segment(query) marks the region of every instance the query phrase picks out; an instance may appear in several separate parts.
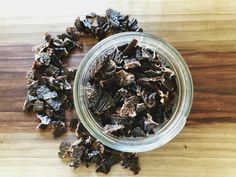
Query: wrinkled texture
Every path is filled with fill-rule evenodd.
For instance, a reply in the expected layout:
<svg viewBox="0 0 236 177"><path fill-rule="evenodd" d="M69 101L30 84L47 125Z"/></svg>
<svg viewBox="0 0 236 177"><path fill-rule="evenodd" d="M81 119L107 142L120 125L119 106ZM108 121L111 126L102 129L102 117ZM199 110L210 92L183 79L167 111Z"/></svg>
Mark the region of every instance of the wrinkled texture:
<svg viewBox="0 0 236 177"><path fill-rule="evenodd" d="M130 31L138 31L143 32L142 28L139 27L136 19L130 19L129 16L125 15L126 16L123 15L119 12L112 9L107 9L106 11L106 15L104 16L97 15L97 14L93 12L86 16L85 20L81 20L79 16L75 22L75 26L79 32L82 32L89 36L91 36L95 37L100 40L110 35L121 32Z"/></svg>
<svg viewBox="0 0 236 177"><path fill-rule="evenodd" d="M67 68L64 64L66 58L74 48L78 48L83 51L83 45L80 39L82 37L92 37L101 40L108 36L119 32L128 31L142 31L138 24L136 19L130 19L127 15L123 15L118 12L111 9L108 9L105 16L100 16L93 12L85 16L85 19L77 18L74 23L75 27L68 27L65 32L54 37L52 37L49 33L45 33L45 40L40 44L34 47L35 55L31 70L26 73L27 84L27 95L23 107L23 111L28 112L36 112L40 122L37 128L43 129L50 128L53 136L56 138L64 134L67 129L66 125L65 110L69 110L74 108L73 100L72 85L75 76L76 70ZM70 126L71 130L76 129L76 134L79 140L72 144L64 142L60 146L59 158L71 158L70 166L76 168L82 164L89 166L91 162L97 164L96 172L108 173L113 165L125 158L122 152L115 151L104 146L99 142L92 138L79 121L78 119L74 118L71 121ZM96 105L96 109L97 114L101 114L115 104L113 98L108 96L106 99L98 100L94 101L93 105ZM108 66L109 73L107 73L107 77L109 77L115 73L117 61ZM111 90L109 86L114 81L112 80L108 82L100 82L104 89ZM139 64L137 63L127 63L127 67L134 67ZM139 167L134 168L130 165L130 169L136 174ZM99 96L106 96L105 91ZM116 53L117 60L120 53ZM117 97L121 97L118 93Z"/></svg>
<svg viewBox="0 0 236 177"><path fill-rule="evenodd" d="M52 129L52 133L55 138L59 137L64 134L67 130L65 126L65 123L61 121L52 121L51 123Z"/></svg>
<svg viewBox="0 0 236 177"><path fill-rule="evenodd" d="M78 135L78 140L73 143L67 142L62 142L59 148L58 156L63 159L69 160L69 166L75 169L82 165L89 167L92 163L96 165L96 172L101 172L106 174L110 171L112 166L120 162L123 168L129 168L134 174L138 174L140 170L139 162L138 157L136 153L129 153L117 151L105 146L91 136L79 121L78 123L76 132L78 132L77 137Z"/></svg>
<svg viewBox="0 0 236 177"><path fill-rule="evenodd" d="M109 49L106 53L102 53L98 58L97 62L91 69L89 82L87 86L88 94L89 107L95 118L102 127L104 133L112 134L119 137L144 137L154 133L156 128L161 124L166 122L171 118L175 97L177 93L176 87L175 74L161 59L161 57L158 52L146 46L141 46L136 39L134 39L126 44ZM109 12L109 16L117 16L116 12ZM114 19L114 25L118 24L117 19ZM100 167L104 170L105 167Z"/></svg>

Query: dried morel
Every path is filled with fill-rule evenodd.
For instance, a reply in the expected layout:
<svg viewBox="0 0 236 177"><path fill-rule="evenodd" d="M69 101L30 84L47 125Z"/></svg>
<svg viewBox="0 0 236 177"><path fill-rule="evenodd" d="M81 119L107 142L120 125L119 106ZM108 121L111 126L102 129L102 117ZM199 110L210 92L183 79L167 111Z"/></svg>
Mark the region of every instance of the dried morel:
<svg viewBox="0 0 236 177"><path fill-rule="evenodd" d="M89 104L89 108L98 122L103 127L105 133L109 133L117 136L136 137L144 137L155 132L154 129L163 123L166 123L171 117L177 93L175 73L163 62L158 52L145 46L139 45L138 40L134 39L126 44L108 50L107 52L100 55L98 63L91 68L89 81L87 87L89 91L88 96Z"/></svg>

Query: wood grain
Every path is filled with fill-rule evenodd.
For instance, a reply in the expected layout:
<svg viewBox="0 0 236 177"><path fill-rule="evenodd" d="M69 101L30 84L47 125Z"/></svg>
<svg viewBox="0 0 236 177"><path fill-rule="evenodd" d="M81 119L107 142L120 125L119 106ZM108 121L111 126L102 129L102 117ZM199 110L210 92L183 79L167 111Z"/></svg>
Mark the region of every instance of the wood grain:
<svg viewBox="0 0 236 177"><path fill-rule="evenodd" d="M25 98L25 73L31 66L34 56L31 48L42 41L43 32L48 31L55 35L64 31L66 26L73 25L73 20L79 15L84 15L89 11L102 12L109 7L117 9L126 14L130 14L138 19L146 32L160 36L178 49L185 59L191 71L194 84L194 97L192 109L186 125L182 132L172 141L163 147L149 152L140 154L141 165L142 169L139 176L184 177L236 177L236 171L236 63L236 1L229 1L217 0L213 2L209 0L203 1L178 0L117 1L102 1L101 6L92 5L91 7L78 5L78 14L73 7L71 15L66 11L61 14L46 17L35 13L26 17L0 17L0 176L13 177L24 177L33 176L37 177L48 176L54 177L93 176L106 176L102 174L96 174L93 167L89 168L81 167L74 171L68 167L66 163L57 158L58 146L63 139L75 139L73 132L69 132L64 137L54 140L49 132L39 132L35 128L38 122L34 114L28 114L22 113L22 105ZM92 39L84 40L85 47L83 52L75 50L68 60L68 65L77 68L84 55L97 42ZM128 170L122 170L120 166L116 165L108 176L133 176ZM69 118L75 116L75 111L67 112Z"/></svg>

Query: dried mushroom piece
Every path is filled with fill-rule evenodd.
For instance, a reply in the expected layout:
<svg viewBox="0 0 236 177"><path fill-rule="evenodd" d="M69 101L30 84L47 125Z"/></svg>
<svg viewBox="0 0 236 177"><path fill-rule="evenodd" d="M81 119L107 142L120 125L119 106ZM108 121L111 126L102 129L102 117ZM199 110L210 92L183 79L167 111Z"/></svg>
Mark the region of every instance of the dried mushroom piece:
<svg viewBox="0 0 236 177"><path fill-rule="evenodd" d="M127 46L123 51L122 55L132 57L130 56L134 56L136 53L136 49L138 42L138 40L134 39L127 45Z"/></svg>
<svg viewBox="0 0 236 177"><path fill-rule="evenodd" d="M147 109L147 105L146 107L145 103L138 103L136 106L136 111L135 109L136 113L139 113L145 111Z"/></svg>
<svg viewBox="0 0 236 177"><path fill-rule="evenodd" d="M122 86L126 86L130 84L135 80L135 76L134 75L123 70L121 70L117 72L116 75L116 80L118 85L122 87Z"/></svg>
<svg viewBox="0 0 236 177"><path fill-rule="evenodd" d="M147 112L144 122L144 131L147 133L153 132L153 129L158 126L158 125L159 124L154 121L153 120L152 116L148 113Z"/></svg>
<svg viewBox="0 0 236 177"><path fill-rule="evenodd" d="M136 68L141 66L140 62L133 58L129 59L124 59L124 69L127 69L125 70L130 69Z"/></svg>
<svg viewBox="0 0 236 177"><path fill-rule="evenodd" d="M36 96L34 95L36 95L36 91L39 86L39 82L38 81L34 81L34 79L31 83L26 86L27 91L28 89L28 94Z"/></svg>
<svg viewBox="0 0 236 177"><path fill-rule="evenodd" d="M121 108L119 112L120 115L122 116L126 116L131 117L131 118L136 116L137 115L135 111L135 107L138 102L137 98L138 99L136 96L132 96L130 97L125 99L124 102L124 103Z"/></svg>
<svg viewBox="0 0 236 177"><path fill-rule="evenodd" d="M34 105L35 104L31 101L27 100L26 99L23 105L23 111L26 112L30 112L32 109Z"/></svg>
<svg viewBox="0 0 236 177"><path fill-rule="evenodd" d="M49 76L58 77L60 74L60 69L52 64L51 64L44 70L44 74L47 76Z"/></svg>
<svg viewBox="0 0 236 177"><path fill-rule="evenodd" d="M105 159L102 160L101 164L97 166L96 171L97 172L101 172L105 174L107 174L110 170L112 166L120 162L121 161L121 157L117 155L118 156L112 155L114 156L109 156Z"/></svg>
<svg viewBox="0 0 236 177"><path fill-rule="evenodd" d="M145 137L146 135L146 134L141 127L134 127L136 128L132 129L130 134L132 135L130 136L137 137Z"/></svg>
<svg viewBox="0 0 236 177"><path fill-rule="evenodd" d="M59 149L58 156L63 159L65 158L69 158L70 157L70 153L69 149L71 145L71 143L67 142L62 142L59 147Z"/></svg>
<svg viewBox="0 0 236 177"><path fill-rule="evenodd" d="M43 65L48 66L50 63L51 59L48 53L43 52L41 53L35 54L35 61L41 65Z"/></svg>
<svg viewBox="0 0 236 177"><path fill-rule="evenodd" d="M47 104L51 106L55 111L59 111L61 106L61 103L59 99L57 98L49 98L51 99L47 99Z"/></svg>
<svg viewBox="0 0 236 177"><path fill-rule="evenodd" d="M91 98L90 97L90 101L91 99L89 107L94 111L94 113L99 115L103 113L107 110L108 110L114 106L115 105L114 100L107 92L101 90L98 92Z"/></svg>
<svg viewBox="0 0 236 177"><path fill-rule="evenodd" d="M135 153L123 153L122 158L122 162L121 164L123 168L128 168L129 166L129 168L135 175L138 174L141 169L139 165L138 155Z"/></svg>
<svg viewBox="0 0 236 177"><path fill-rule="evenodd" d="M129 162L129 168L133 173L134 175L138 174L141 168L140 169L139 162L137 154L134 154L130 157Z"/></svg>
<svg viewBox="0 0 236 177"><path fill-rule="evenodd" d="M72 118L70 122L70 123L69 127L73 130L76 130L77 126L78 126L79 122L78 118Z"/></svg>
<svg viewBox="0 0 236 177"><path fill-rule="evenodd" d="M43 111L44 107L44 102L39 100L37 100L34 102L33 111L38 112Z"/></svg>
<svg viewBox="0 0 236 177"><path fill-rule="evenodd" d="M125 88L121 88L118 90L117 91L114 96L115 103L116 102L123 102L128 95L128 90L124 89Z"/></svg>
<svg viewBox="0 0 236 177"><path fill-rule="evenodd" d="M58 121L52 121L51 124L52 129L52 133L55 138L59 137L64 134L67 130L67 129L64 122Z"/></svg>

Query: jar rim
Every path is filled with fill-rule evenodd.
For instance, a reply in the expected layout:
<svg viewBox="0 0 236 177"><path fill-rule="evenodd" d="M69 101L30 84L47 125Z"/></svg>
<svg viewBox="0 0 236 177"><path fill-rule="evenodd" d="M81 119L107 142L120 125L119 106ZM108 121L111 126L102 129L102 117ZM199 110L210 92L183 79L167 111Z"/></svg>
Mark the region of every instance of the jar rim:
<svg viewBox="0 0 236 177"><path fill-rule="evenodd" d="M73 89L74 102L77 113L82 123L89 133L105 145L117 150L128 152L142 152L151 150L159 147L167 143L177 135L181 131L185 124L188 116L191 109L193 97L193 84L191 75L186 63L183 58L175 48L168 43L162 39L156 36L147 33L135 32L124 32L117 34L113 35L101 41L91 48L85 56L79 66L76 74ZM140 42L149 42L149 45L154 45L155 47L159 46L163 51L166 55L170 55L171 59L169 62L174 62L171 64L175 64L174 68L177 73L180 92L181 98L178 99L177 111L175 117L168 121L164 128L162 133L161 131L157 134L143 138L116 138L104 133L102 129L94 119L88 108L86 104L85 97L85 93L86 89L83 85L85 74L96 59L102 51L107 50L107 47L109 47L120 44L119 42L136 38Z"/></svg>

